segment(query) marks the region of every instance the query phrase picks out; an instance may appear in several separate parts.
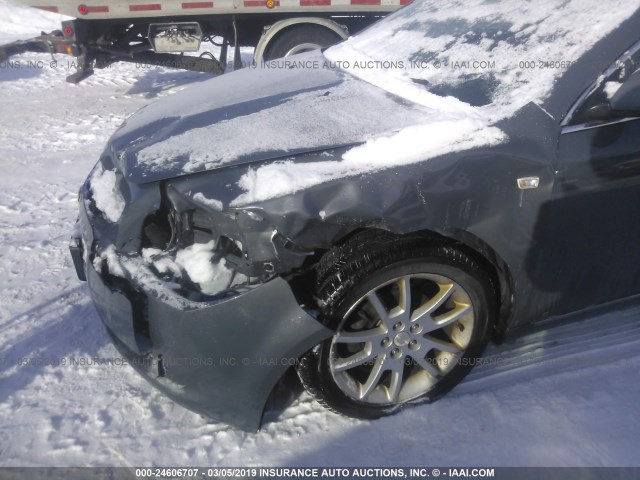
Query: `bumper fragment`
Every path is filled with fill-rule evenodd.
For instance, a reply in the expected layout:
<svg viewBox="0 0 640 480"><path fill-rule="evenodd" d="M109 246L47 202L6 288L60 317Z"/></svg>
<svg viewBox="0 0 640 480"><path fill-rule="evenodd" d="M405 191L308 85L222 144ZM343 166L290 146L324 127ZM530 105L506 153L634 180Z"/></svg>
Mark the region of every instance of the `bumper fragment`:
<svg viewBox="0 0 640 480"><path fill-rule="evenodd" d="M99 314L117 348L146 379L178 403L196 412L247 431L259 430L265 405L272 390L288 368L294 365L302 354L333 334L298 305L286 281L278 278L237 297L198 309L186 309L166 303L160 298L147 296L145 310L147 314L150 349L144 348L141 340L145 338L136 328L135 304L129 301L125 294L111 290L94 270L89 269L89 283L92 296Z"/></svg>
<svg viewBox="0 0 640 480"><path fill-rule="evenodd" d="M178 301L153 282L147 282L140 277L114 278L95 269L90 253L83 251L107 236L98 222L91 222L82 200L77 231L72 239L70 249L79 278L86 278L97 311L117 349L142 376L176 402L193 411L243 430L255 431L260 428L263 412L269 396L284 373L308 350L334 334L300 307L287 282L279 277L227 298L208 302Z"/></svg>

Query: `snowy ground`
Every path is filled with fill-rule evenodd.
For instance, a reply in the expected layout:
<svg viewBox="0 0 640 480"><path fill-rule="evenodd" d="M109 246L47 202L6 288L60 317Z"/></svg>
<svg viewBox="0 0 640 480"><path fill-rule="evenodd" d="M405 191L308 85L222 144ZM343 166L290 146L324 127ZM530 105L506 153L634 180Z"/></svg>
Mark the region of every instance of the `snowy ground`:
<svg viewBox="0 0 640 480"><path fill-rule="evenodd" d="M109 136L128 114L148 103L208 77L198 74L160 69L143 70L131 65L116 65L75 86L63 82L68 72L61 57L57 68L50 68L48 55L32 54L14 58L23 68L0 65L0 402L0 466L163 465L329 465L640 466L640 307L627 308L606 314L593 313L571 321L542 326L487 352L493 363L481 366L451 394L435 404L407 410L396 416L371 423L349 420L327 412L303 393L257 434L243 433L206 420L174 404L140 378L129 367L43 365L50 359L117 357L90 302L86 286L77 280L66 247L76 215L76 193ZM0 1L0 43L56 28L56 15L19 9ZM27 68L28 60L43 62L43 68ZM32 365L20 365L30 358Z"/></svg>

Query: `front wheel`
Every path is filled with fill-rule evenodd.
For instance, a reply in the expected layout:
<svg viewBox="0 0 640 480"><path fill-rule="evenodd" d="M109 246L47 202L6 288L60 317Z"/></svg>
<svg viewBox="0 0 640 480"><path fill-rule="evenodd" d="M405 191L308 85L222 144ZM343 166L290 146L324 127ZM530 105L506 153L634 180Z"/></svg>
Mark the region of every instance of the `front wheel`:
<svg viewBox="0 0 640 480"><path fill-rule="evenodd" d="M326 321L336 334L302 357L298 371L303 384L319 401L338 413L358 418L376 418L393 413L407 403L435 400L453 388L469 371L486 346L490 330L490 314L493 310L491 280L478 263L462 251L447 246L425 247L420 241L389 238L373 245L362 243L346 246L347 253L331 253L337 261L333 266L325 266L326 278L320 278L320 297L326 299L322 307Z"/></svg>

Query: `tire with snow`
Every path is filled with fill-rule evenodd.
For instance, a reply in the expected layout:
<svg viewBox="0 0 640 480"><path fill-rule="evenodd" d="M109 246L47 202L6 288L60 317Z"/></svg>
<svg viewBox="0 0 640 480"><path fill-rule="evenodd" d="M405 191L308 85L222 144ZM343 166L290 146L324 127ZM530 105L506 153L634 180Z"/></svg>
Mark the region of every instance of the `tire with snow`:
<svg viewBox="0 0 640 480"><path fill-rule="evenodd" d="M471 369L487 344L495 305L491 279L476 261L461 250L450 246L429 244L422 238L400 238L386 234L359 234L344 245L328 251L317 267L317 293L325 324L336 331L335 335L305 354L299 363L298 373L305 388L321 403L332 410L351 417L372 419L394 413L406 404L433 401L451 390Z"/></svg>
<svg viewBox="0 0 640 480"><path fill-rule="evenodd" d="M291 27L278 34L271 42L264 54L264 59L266 61L289 56L309 51L327 47L335 44L342 40L338 34L328 28L319 25L311 24L304 24Z"/></svg>

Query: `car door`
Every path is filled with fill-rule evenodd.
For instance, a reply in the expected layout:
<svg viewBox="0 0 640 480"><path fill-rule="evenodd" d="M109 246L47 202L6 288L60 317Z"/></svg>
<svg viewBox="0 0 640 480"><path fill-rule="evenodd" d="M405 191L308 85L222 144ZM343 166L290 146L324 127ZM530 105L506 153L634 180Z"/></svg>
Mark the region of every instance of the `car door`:
<svg viewBox="0 0 640 480"><path fill-rule="evenodd" d="M640 115L633 113L623 117L597 118L592 109L597 105L606 104L618 88L628 80L640 67L640 43L613 64L576 103L561 130L556 177L551 200L542 209L538 223L538 253L536 262L530 263L533 278L555 297L550 314L560 314L640 293Z"/></svg>

